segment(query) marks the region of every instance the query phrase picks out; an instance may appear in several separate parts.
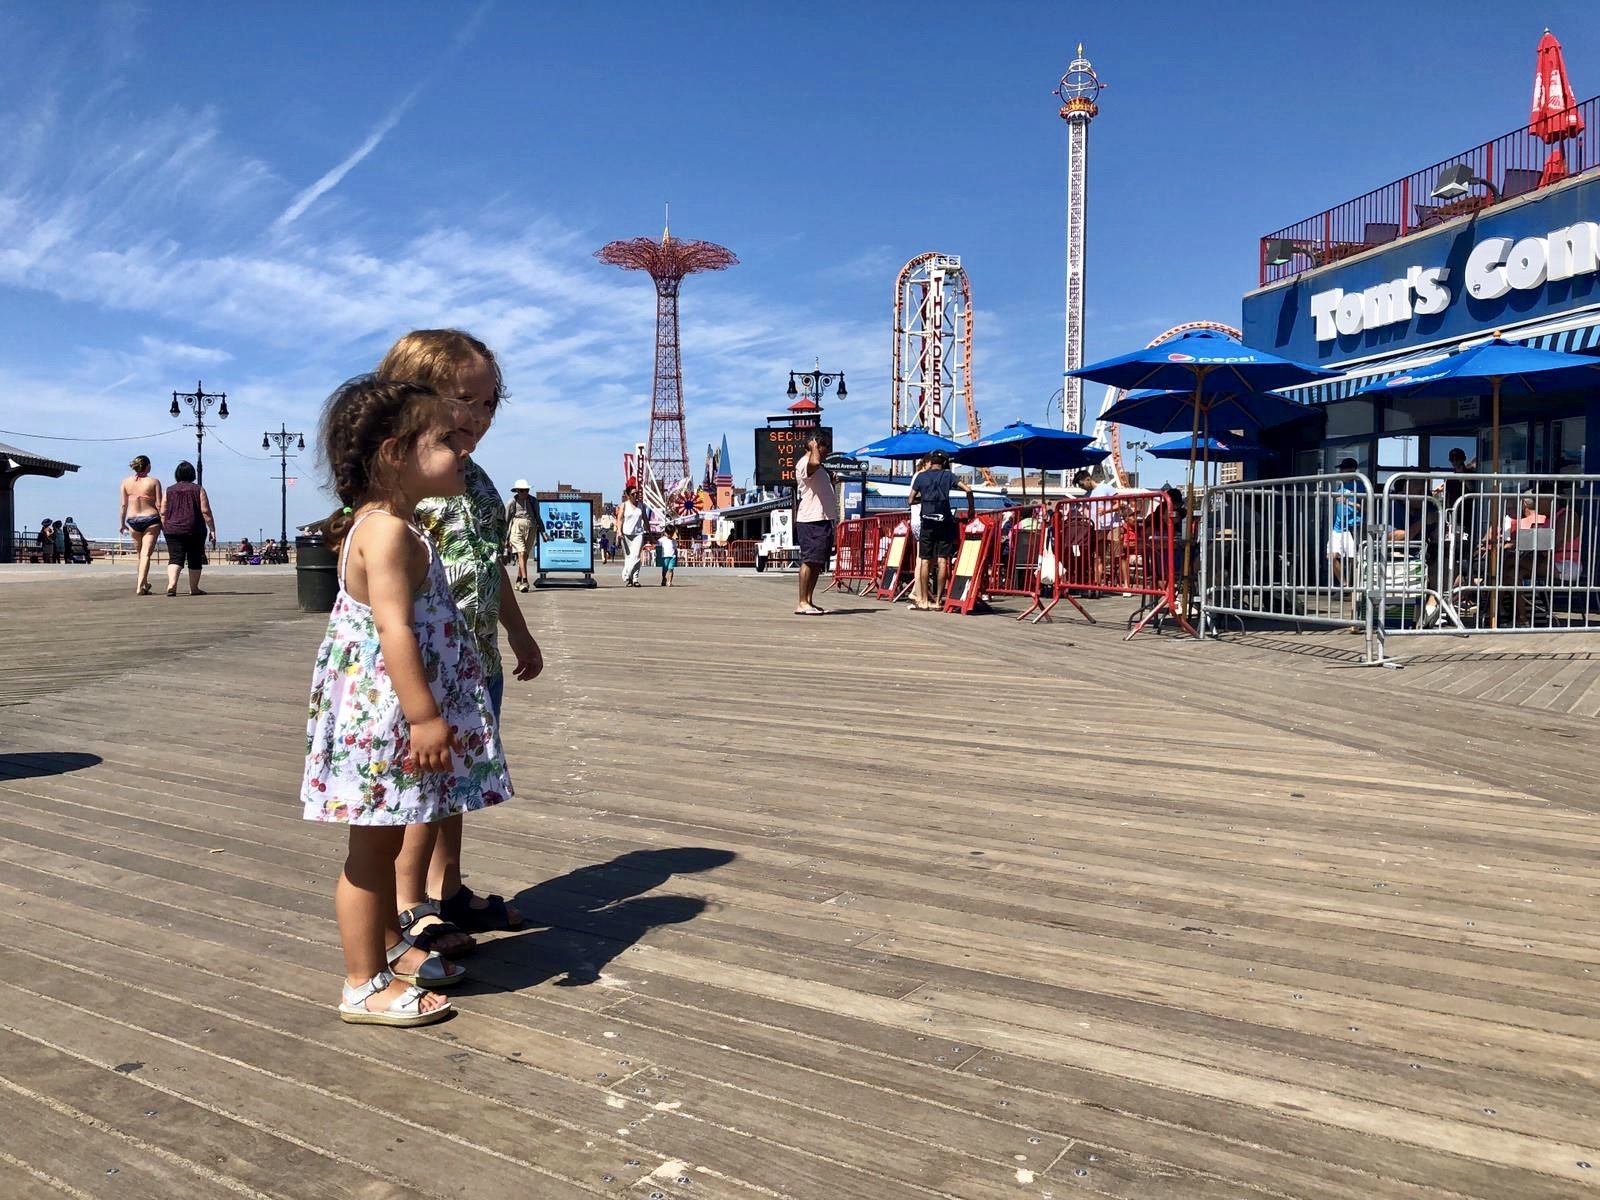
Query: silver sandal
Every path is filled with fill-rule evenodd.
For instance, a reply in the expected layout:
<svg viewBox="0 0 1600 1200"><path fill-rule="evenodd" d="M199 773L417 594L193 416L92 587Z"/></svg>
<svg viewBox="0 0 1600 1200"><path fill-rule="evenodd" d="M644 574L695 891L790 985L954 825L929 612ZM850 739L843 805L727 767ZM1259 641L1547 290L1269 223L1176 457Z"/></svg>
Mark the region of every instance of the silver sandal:
<svg viewBox="0 0 1600 1200"><path fill-rule="evenodd" d="M416 945L411 938L402 933L401 939L385 952L392 976L405 983L428 988L440 988L452 986L466 977L465 967L447 962L437 951L428 951L420 969L412 974L396 968L397 960Z"/></svg>
<svg viewBox="0 0 1600 1200"><path fill-rule="evenodd" d="M420 1007L426 993L421 987L412 986L386 1008L374 1012L366 1007L366 1000L387 988L395 981L395 976L387 971L381 971L366 983L359 986L344 985L339 1012L342 1020L349 1023L410 1027L434 1023L451 1015L454 1010L448 1001L432 1011L425 1011Z"/></svg>

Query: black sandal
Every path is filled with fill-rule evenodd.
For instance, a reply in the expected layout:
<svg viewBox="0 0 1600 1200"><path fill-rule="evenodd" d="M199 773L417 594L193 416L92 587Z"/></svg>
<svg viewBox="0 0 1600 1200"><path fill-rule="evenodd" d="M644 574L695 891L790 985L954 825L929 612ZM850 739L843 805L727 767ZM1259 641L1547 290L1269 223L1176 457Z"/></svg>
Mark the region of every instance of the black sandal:
<svg viewBox="0 0 1600 1200"><path fill-rule="evenodd" d="M447 957L462 957L476 949L476 943L471 941L469 933L456 924L443 918L439 903L431 899L400 912L398 916L400 927L416 947L426 952L436 951ZM435 941L452 935L468 937L468 945L451 951L445 951L434 946ZM438 921L412 933L413 926L429 917L437 917Z"/></svg>
<svg viewBox="0 0 1600 1200"><path fill-rule="evenodd" d="M485 902L484 907L475 907L472 902L478 898L464 883L454 895L446 899L429 901L438 905L441 916L470 933L506 931L514 931L522 928L524 922L520 921L515 925L510 922L506 901L499 894L482 897Z"/></svg>

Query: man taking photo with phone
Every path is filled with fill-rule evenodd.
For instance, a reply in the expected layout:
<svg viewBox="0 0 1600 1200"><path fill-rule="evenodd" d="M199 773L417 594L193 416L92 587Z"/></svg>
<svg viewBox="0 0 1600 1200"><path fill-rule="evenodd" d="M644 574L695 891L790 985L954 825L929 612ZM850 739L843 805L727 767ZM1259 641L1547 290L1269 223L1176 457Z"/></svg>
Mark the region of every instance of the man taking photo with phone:
<svg viewBox="0 0 1600 1200"><path fill-rule="evenodd" d="M825 435L813 435L807 442L803 453L796 458L794 470L796 503L795 527L800 556L797 615L824 615L826 611L814 603L814 591L818 580L829 564L834 542L834 519L837 513L837 499L831 475L823 463L832 450L831 443Z"/></svg>

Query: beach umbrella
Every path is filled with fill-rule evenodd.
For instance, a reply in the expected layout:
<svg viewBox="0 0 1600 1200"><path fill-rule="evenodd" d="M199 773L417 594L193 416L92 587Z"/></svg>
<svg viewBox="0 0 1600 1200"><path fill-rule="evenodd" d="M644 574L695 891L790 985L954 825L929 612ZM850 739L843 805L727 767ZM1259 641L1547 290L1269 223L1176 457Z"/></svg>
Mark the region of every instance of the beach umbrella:
<svg viewBox="0 0 1600 1200"><path fill-rule="evenodd" d="M1493 471L1500 474L1500 417L1502 396L1530 397L1580 387L1600 387L1600 359L1528 346L1498 336L1433 363L1365 386L1354 393L1359 396L1390 396L1455 398L1491 395Z"/></svg>
<svg viewBox="0 0 1600 1200"><path fill-rule="evenodd" d="M1578 136L1585 128L1584 118L1575 101L1565 65L1561 44L1547 27L1538 46L1530 125L1530 133L1552 147L1537 186L1544 187L1568 176L1569 172L1560 144L1564 140Z"/></svg>
<svg viewBox="0 0 1600 1200"><path fill-rule="evenodd" d="M1238 462L1251 461L1269 456L1272 452L1259 444L1234 438L1219 438L1214 436L1207 439L1203 451L1207 460L1219 462ZM1146 452L1153 457L1181 461L1192 457L1198 450L1191 436L1181 436L1149 447Z"/></svg>
<svg viewBox="0 0 1600 1200"><path fill-rule="evenodd" d="M1314 411L1304 405L1272 392L1237 392L1232 394L1214 394L1205 400L1207 423L1221 429L1248 429L1257 431L1306 417ZM1194 396L1192 391L1146 390L1129 393L1099 415L1099 421L1128 425L1155 433L1168 433L1191 427L1194 415Z"/></svg>
<svg viewBox="0 0 1600 1200"><path fill-rule="evenodd" d="M1148 389L1188 393L1191 412L1191 434L1197 451L1203 452L1204 440L1210 433L1212 410L1224 397L1264 394L1278 388L1313 382L1334 376L1338 373L1302 364L1246 346L1234 338L1210 329L1197 329L1160 343L1077 369L1069 374L1127 390ZM1194 479L1196 456L1192 454L1187 468L1186 511L1194 510ZM1185 609L1187 605L1192 544L1186 537L1183 568ZM1242 422L1229 422L1223 428L1248 427Z"/></svg>
<svg viewBox="0 0 1600 1200"><path fill-rule="evenodd" d="M976 467L1017 466L1023 476L1029 467L1039 471L1079 469L1097 465L1109 456L1109 451L1095 447L1091 436L1022 422L1015 422L964 446L951 455L954 461ZM1022 496L1026 499L1025 481Z"/></svg>
<svg viewBox="0 0 1600 1200"><path fill-rule="evenodd" d="M952 455L966 444L934 434L919 428L904 431L868 444L853 452L855 457L880 458L893 460L902 459L919 459L936 450L942 450Z"/></svg>

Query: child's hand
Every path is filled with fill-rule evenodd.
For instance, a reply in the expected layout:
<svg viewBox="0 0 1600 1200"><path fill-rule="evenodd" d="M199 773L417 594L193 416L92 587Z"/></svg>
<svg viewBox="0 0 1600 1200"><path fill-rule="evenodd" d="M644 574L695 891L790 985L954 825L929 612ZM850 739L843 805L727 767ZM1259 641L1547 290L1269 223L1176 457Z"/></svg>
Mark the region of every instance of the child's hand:
<svg viewBox="0 0 1600 1200"><path fill-rule="evenodd" d="M544 665L541 651L535 639L526 630L508 631L507 640L517 662L513 674L516 679L524 681L532 680L541 673Z"/></svg>
<svg viewBox="0 0 1600 1200"><path fill-rule="evenodd" d="M452 766L450 730L442 715L432 719L410 725L410 731L413 761L417 771L425 773L442 773L450 770Z"/></svg>

